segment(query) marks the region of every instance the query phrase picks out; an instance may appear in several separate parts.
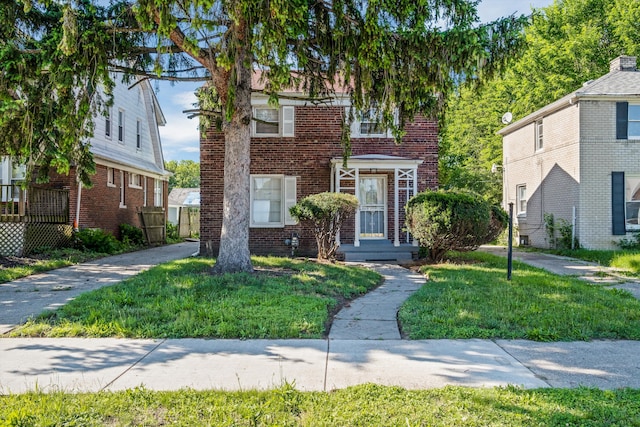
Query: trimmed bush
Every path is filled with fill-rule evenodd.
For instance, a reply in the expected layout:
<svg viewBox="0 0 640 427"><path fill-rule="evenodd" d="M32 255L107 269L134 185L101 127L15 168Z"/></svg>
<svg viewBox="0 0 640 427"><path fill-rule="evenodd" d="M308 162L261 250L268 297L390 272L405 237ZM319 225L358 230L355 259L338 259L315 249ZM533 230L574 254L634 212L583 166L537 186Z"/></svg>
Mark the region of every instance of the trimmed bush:
<svg viewBox="0 0 640 427"><path fill-rule="evenodd" d="M508 216L505 211L497 206L493 206L479 196L473 193L452 191L428 191L419 194L410 199L406 207L407 217L407 227L411 233L426 250L430 259L437 262L442 260L448 250L466 251L476 250L479 245L494 241L506 227L508 220Z"/></svg>
<svg viewBox="0 0 640 427"><path fill-rule="evenodd" d="M290 208L291 215L299 221L303 222L307 221L312 223L318 250L318 259L323 260L334 260L338 247L336 243L336 237L344 220L356 211L358 204L357 198L350 194L325 192L308 196L304 198L297 204Z"/></svg>

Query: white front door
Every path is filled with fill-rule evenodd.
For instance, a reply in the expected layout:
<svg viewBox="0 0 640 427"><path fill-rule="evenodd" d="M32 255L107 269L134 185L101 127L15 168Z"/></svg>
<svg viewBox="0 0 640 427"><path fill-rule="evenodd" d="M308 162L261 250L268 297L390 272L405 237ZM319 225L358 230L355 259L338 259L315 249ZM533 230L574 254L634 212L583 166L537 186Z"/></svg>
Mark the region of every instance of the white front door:
<svg viewBox="0 0 640 427"><path fill-rule="evenodd" d="M387 239L387 177L384 175L361 175L359 179L358 193L358 197L360 205L360 224L359 235L360 239Z"/></svg>

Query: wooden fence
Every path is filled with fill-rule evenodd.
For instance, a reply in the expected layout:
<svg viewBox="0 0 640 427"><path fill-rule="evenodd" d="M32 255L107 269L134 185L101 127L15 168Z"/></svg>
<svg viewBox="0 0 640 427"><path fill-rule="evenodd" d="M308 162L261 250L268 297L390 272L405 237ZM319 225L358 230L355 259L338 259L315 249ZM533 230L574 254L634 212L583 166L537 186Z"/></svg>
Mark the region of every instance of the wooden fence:
<svg viewBox="0 0 640 427"><path fill-rule="evenodd" d="M56 223L63 224L69 222L69 190L48 189L34 188L23 189L14 185L0 185L0 222Z"/></svg>

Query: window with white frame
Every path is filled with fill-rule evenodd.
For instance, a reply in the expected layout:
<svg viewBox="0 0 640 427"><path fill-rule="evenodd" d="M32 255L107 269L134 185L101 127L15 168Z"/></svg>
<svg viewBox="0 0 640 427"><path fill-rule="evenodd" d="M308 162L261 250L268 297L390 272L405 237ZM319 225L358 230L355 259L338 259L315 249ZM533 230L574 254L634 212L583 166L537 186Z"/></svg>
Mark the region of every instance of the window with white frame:
<svg viewBox="0 0 640 427"><path fill-rule="evenodd" d="M535 123L535 150L537 151L542 149L544 145L543 128L543 121L542 119L538 119Z"/></svg>
<svg viewBox="0 0 640 427"><path fill-rule="evenodd" d="M163 205L163 181L159 179L155 179L154 182L154 206L158 207L162 207Z"/></svg>
<svg viewBox="0 0 640 427"><path fill-rule="evenodd" d="M627 102L616 102L616 138L625 140L628 139L633 139L635 140L640 139L640 104L634 104Z"/></svg>
<svg viewBox="0 0 640 427"><path fill-rule="evenodd" d="M141 138L142 126L142 122L138 119L136 122L136 147L138 150L141 149Z"/></svg>
<svg viewBox="0 0 640 427"><path fill-rule="evenodd" d="M252 130L254 136L277 137L275 136L290 137L294 137L295 114L295 110L293 106L283 106L279 108L266 106L262 107L253 107L253 123Z"/></svg>
<svg viewBox="0 0 640 427"><path fill-rule="evenodd" d="M122 143L124 142L124 137L125 127L124 129L125 123L125 113L123 110L119 110L118 113L118 141Z"/></svg>
<svg viewBox="0 0 640 427"><path fill-rule="evenodd" d="M121 170L119 174L120 178L120 196L119 207L122 208L126 208L126 192L125 187L126 189L125 180L125 172Z"/></svg>
<svg viewBox="0 0 640 427"><path fill-rule="evenodd" d="M142 178L140 174L134 173L129 173L129 187L138 188L142 188Z"/></svg>
<svg viewBox="0 0 640 427"><path fill-rule="evenodd" d="M280 175L252 175L250 193L251 200L250 215L250 223L251 227L284 227L284 225L296 224L296 220L290 215L289 210L296 202L296 197L297 191L296 186L297 181L296 177Z"/></svg>
<svg viewBox="0 0 640 427"><path fill-rule="evenodd" d="M625 174L625 214L626 230L640 230L639 214L640 208L640 175L631 175Z"/></svg>
<svg viewBox="0 0 640 427"><path fill-rule="evenodd" d="M117 186L115 184L115 172L114 168L107 168L107 186L113 187Z"/></svg>
<svg viewBox="0 0 640 427"><path fill-rule="evenodd" d="M522 215L526 214L527 208L527 195L526 184L516 186L516 207L518 215Z"/></svg>
<svg viewBox="0 0 640 427"><path fill-rule="evenodd" d="M364 135L377 136L386 136L387 132L381 124L382 120L379 110L372 108L366 111L362 112L359 116L359 135L364 136Z"/></svg>
<svg viewBox="0 0 640 427"><path fill-rule="evenodd" d="M105 137L109 139L111 139L112 131L112 123L111 112L111 108L108 108L106 112L105 121Z"/></svg>
<svg viewBox="0 0 640 427"><path fill-rule="evenodd" d="M148 193L147 181L146 177L142 177L143 185L143 206L146 207L147 205L147 198L148 196L147 191Z"/></svg>

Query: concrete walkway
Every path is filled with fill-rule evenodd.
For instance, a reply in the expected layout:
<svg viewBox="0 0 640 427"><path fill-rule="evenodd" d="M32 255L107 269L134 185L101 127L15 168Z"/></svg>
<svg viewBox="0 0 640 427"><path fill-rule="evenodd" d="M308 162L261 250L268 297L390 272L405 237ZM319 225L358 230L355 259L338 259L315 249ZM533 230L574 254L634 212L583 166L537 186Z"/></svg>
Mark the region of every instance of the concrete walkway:
<svg viewBox="0 0 640 427"><path fill-rule="evenodd" d="M142 385L153 390L171 390L183 388L237 390L274 388L288 381L300 390L330 390L368 382L419 389L456 385L478 387L517 385L525 388L590 386L611 389L626 387L640 388L640 341L612 341L541 343L522 340L400 340L395 316L399 305L425 282L423 278L395 265L371 264L386 278L383 286L355 301L339 313L327 340L215 340L191 339L173 340L0 338L0 394L23 392L36 389L74 391L122 390ZM63 269L37 282L33 277L20 282L23 288L43 286L44 292L53 296L41 299L40 292L19 291L17 283L5 284L1 301L4 306L15 307L13 312L0 311L0 323L8 326L36 311L62 304L78 292L113 283L135 273L125 266L129 264L139 269L147 268L156 262L189 255L197 245L187 244L179 252L176 244L154 252L145 251L119 259L105 258L100 265ZM14 302L3 293L18 295Z"/></svg>

